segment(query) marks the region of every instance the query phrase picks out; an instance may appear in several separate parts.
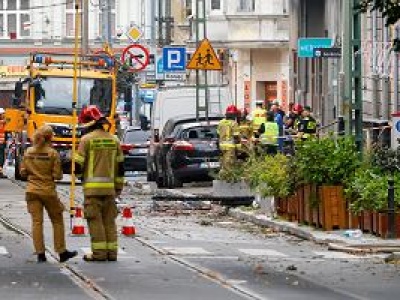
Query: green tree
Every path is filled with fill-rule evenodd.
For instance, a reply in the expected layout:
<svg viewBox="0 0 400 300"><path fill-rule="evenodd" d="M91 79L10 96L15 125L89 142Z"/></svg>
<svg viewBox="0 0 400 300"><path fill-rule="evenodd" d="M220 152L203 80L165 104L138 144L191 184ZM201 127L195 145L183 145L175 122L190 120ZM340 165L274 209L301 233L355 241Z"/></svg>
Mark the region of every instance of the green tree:
<svg viewBox="0 0 400 300"><path fill-rule="evenodd" d="M381 12L383 16L387 18L386 26L394 25L400 18L400 5L399 0L361 0L359 5L355 8L362 13L364 13L368 11L372 11L376 10Z"/></svg>

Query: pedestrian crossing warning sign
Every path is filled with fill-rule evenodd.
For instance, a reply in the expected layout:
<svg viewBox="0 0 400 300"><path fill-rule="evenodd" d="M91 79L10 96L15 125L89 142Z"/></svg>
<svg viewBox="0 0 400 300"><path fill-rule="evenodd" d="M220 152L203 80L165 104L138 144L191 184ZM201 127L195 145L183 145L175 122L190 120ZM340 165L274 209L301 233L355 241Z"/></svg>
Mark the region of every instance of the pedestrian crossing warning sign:
<svg viewBox="0 0 400 300"><path fill-rule="evenodd" d="M203 39L190 60L186 67L187 69L208 70L221 70L222 66L220 61L214 50L211 45L208 39Z"/></svg>

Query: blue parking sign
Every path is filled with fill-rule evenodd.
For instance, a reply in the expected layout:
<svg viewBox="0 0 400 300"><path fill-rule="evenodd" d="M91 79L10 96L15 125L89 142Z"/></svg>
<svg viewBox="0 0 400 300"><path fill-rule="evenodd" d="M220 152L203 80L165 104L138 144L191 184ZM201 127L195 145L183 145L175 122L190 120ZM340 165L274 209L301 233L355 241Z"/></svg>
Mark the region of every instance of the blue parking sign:
<svg viewBox="0 0 400 300"><path fill-rule="evenodd" d="M186 67L186 48L184 47L164 47L163 50L163 54L162 58L163 64L163 71L166 72L181 72L185 71Z"/></svg>

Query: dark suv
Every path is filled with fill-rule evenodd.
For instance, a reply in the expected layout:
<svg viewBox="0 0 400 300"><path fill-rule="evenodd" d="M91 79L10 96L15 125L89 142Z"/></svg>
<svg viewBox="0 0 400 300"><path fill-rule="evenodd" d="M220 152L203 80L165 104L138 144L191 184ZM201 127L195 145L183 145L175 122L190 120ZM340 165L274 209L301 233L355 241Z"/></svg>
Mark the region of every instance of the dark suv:
<svg viewBox="0 0 400 300"><path fill-rule="evenodd" d="M217 129L218 122L223 118L220 116L210 116L208 121L201 117L197 122L195 117L191 116L182 116L168 120L161 135L158 138L157 133L153 133L150 149L147 159L147 164L148 180L152 181L156 181L158 187L166 187L170 188L181 187L184 183L196 181L207 181L212 180L211 172L219 170L219 157Z"/></svg>

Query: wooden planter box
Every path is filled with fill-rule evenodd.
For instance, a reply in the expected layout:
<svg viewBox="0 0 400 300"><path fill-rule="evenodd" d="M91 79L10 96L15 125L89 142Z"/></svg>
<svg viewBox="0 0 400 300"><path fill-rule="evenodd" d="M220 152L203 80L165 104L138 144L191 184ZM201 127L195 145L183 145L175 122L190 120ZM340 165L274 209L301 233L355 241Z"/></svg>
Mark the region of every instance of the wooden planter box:
<svg viewBox="0 0 400 300"><path fill-rule="evenodd" d="M387 238L388 232L388 214L386 213L377 213L377 235L384 238ZM400 213L396 213L395 218L395 220L396 238L400 238Z"/></svg>
<svg viewBox="0 0 400 300"><path fill-rule="evenodd" d="M305 221L305 192L306 186L302 185L303 186L298 187L297 192L296 190L298 201L298 222L300 223L304 223Z"/></svg>
<svg viewBox="0 0 400 300"><path fill-rule="evenodd" d="M304 222L307 224L311 225L312 223L311 204L311 199L312 185L305 185L304 188L304 209L303 207L304 213Z"/></svg>
<svg viewBox="0 0 400 300"><path fill-rule="evenodd" d="M346 226L350 229L359 229L360 227L360 215L357 214L357 215L349 211L348 214L348 226Z"/></svg>
<svg viewBox="0 0 400 300"><path fill-rule="evenodd" d="M320 202L321 210L320 210L322 214L320 219L323 230L331 230L335 227L339 229L346 229L346 202L343 195L343 186L320 186L319 189Z"/></svg>
<svg viewBox="0 0 400 300"><path fill-rule="evenodd" d="M362 231L367 233L372 232L372 213L369 211L363 211L361 214L361 229Z"/></svg>
<svg viewBox="0 0 400 300"><path fill-rule="evenodd" d="M298 219L298 200L297 193L294 195L293 195L288 198L288 220L291 221L297 221Z"/></svg>
<svg viewBox="0 0 400 300"><path fill-rule="evenodd" d="M288 198L286 197L282 198L277 198L275 202L276 208L276 210L279 216L287 218L287 212L288 206L287 208Z"/></svg>
<svg viewBox="0 0 400 300"><path fill-rule="evenodd" d="M379 230L379 213L375 211L374 210L371 214L372 218L372 227L371 231L372 233L377 235Z"/></svg>

